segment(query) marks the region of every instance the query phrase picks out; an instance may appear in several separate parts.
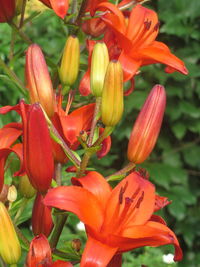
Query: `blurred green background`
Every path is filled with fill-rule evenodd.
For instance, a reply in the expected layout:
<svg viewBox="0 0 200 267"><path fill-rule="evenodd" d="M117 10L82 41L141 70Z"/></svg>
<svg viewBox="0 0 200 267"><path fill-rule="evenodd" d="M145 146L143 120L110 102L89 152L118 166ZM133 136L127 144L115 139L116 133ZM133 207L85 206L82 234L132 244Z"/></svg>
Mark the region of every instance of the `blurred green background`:
<svg viewBox="0 0 200 267"><path fill-rule="evenodd" d="M182 267L200 267L200 210L199 206L200 194L200 87L200 0L185 1L177 0L153 0L146 5L157 11L161 24L160 32L158 39L168 45L174 53L184 61L189 71L189 76L184 76L178 73L170 74L164 73L164 67L159 64L141 68L141 74L136 77L135 90L131 95L125 98L125 110L122 121L116 128L112 137L112 148L108 156L100 160L93 158L91 165L104 175L108 175L126 164L126 150L131 129L137 115L149 91L155 84L159 83L165 86L167 93L167 107L161 132L155 149L148 160L140 166L147 169L150 174L151 181L156 184L157 191L160 195L165 196L172 200L172 204L162 210L161 214L166 220L169 226L177 235L184 253L184 260L177 264L173 263L169 264L163 262L163 254L173 253L173 248L169 246L154 248L143 248L124 254L124 266L130 267L134 266L139 267L143 264L149 267L177 266ZM68 32L66 26L51 10L44 10L25 25L24 30L32 41L40 45L45 53L52 77L57 69L52 63L58 64ZM24 69L26 44L17 36L15 41L14 56L10 55L10 48L11 28L5 24L0 24L0 55L24 82ZM0 105L15 105L22 96L18 88L0 67ZM73 224L79 220L72 217L70 225L65 229L66 233L62 238L61 243L74 237L78 237ZM27 222L20 225L30 240L31 236L28 226L31 214L29 208L22 221ZM16 118L15 113L0 117L0 127ZM76 104L92 101L92 97L85 97L76 96ZM83 71L87 68L86 52L81 59L81 67ZM30 1L29 6L35 10L35 3ZM84 34L79 34L80 40L84 41Z"/></svg>

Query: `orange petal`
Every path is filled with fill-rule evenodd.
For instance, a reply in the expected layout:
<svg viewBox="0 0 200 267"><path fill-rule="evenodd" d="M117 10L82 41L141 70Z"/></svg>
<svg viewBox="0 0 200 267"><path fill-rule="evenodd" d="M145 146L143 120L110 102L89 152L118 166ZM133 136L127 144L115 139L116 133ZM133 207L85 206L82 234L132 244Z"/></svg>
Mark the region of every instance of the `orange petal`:
<svg viewBox="0 0 200 267"><path fill-rule="evenodd" d="M12 128L4 127L0 129L0 148L4 148L8 147L13 144L22 133L22 130L21 130L14 128Z"/></svg>
<svg viewBox="0 0 200 267"><path fill-rule="evenodd" d="M97 172L93 171L90 171L86 176L79 178L72 178L72 181L73 185L81 186L89 191L96 196L96 197L104 208L106 208L107 201L109 196L110 196L111 191L111 187L110 186L102 175Z"/></svg>
<svg viewBox="0 0 200 267"><path fill-rule="evenodd" d="M80 94L84 96L86 96L90 94L91 93L90 84L90 71L89 68L82 78L80 82L79 89Z"/></svg>
<svg viewBox="0 0 200 267"><path fill-rule="evenodd" d="M96 229L100 229L103 219L103 209L102 205L96 197L90 192L84 188L79 187L75 186L61 186L63 187L58 187L49 191L46 196L44 200L45 205L54 207L75 213L79 218L82 221L87 225L91 226L91 228Z"/></svg>
<svg viewBox="0 0 200 267"><path fill-rule="evenodd" d="M115 254L118 248L116 247L111 247L103 243L101 243L98 241L89 236L87 243L82 256L80 267L98 267L107 266L107 265Z"/></svg>
<svg viewBox="0 0 200 267"><path fill-rule="evenodd" d="M126 237L123 242L122 238L121 241L121 245L120 242L120 238L119 240L115 237L112 244L116 242L120 245L120 249L123 251L124 250L130 250L131 248L131 238L133 239L132 242L132 248L135 248L143 246L158 246L170 244L173 244L175 248L175 253L174 260L179 262L182 258L182 251L180 247L179 243L173 231L170 230L167 226L162 223L152 221L148 221L145 225L133 225L132 227L125 229L123 233L123 237ZM110 238L110 239L112 243L112 239ZM126 238L128 238L127 240L126 242Z"/></svg>
<svg viewBox="0 0 200 267"><path fill-rule="evenodd" d="M64 19L64 17L66 16L68 9L69 5L68 1L69 3L69 0L49 0L53 9L57 15L63 19Z"/></svg>
<svg viewBox="0 0 200 267"><path fill-rule="evenodd" d="M154 210L155 200L155 189L153 185L148 181L143 178L136 172L129 175L120 182L113 190L107 203L107 208L105 214L105 219L102 228L106 229L110 232L113 232L114 226L118 230L124 227L117 220L115 212L118 208L118 218L122 213L125 206L126 198L132 199L132 203L131 205L133 208L130 207L131 212L127 213L127 218L123 219L123 221L126 227L130 224L144 224L151 216ZM123 194L120 193L124 190Z"/></svg>
<svg viewBox="0 0 200 267"><path fill-rule="evenodd" d="M148 64L157 63L161 63L166 65L186 75L188 74L188 71L185 66L183 61L181 60L170 52L169 48L163 43L155 41L152 45L146 48L144 48L139 51L138 52L137 57L142 59L145 65Z"/></svg>

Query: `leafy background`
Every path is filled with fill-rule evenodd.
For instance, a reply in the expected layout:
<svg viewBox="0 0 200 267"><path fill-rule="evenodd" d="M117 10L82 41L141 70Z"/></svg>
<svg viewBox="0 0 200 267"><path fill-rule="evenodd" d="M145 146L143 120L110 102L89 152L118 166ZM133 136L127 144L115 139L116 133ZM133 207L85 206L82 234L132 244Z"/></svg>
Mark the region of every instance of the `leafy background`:
<svg viewBox="0 0 200 267"><path fill-rule="evenodd" d="M163 66L155 65L142 68L141 73L136 79L135 91L125 99L125 110L122 121L116 128L112 137L113 146L109 155L101 160L93 158L91 165L103 174L107 175L125 165L127 145L131 129L137 115L149 91L155 84L160 83L166 87L167 95L167 108L164 119L162 130L155 149L148 160L141 166L147 169L150 174L150 180L156 184L158 193L172 200L172 204L162 210L161 214L167 221L169 226L177 235L184 253L184 258L182 262L169 264L163 263L162 254L174 253L170 246L155 248L143 248L124 254L124 266L134 266L138 267L142 264L151 267L178 266L200 267L200 212L199 205L200 189L200 110L199 106L200 100L200 21L200 0L185 1L175 0L155 0L146 4L158 12L161 23L160 33L158 39L166 43L178 57L184 60L189 71L189 76L184 76L178 73L170 74L165 74ZM65 42L68 31L63 22L53 14L52 10L47 10L39 14L26 24L24 30L33 42L38 43L45 53L49 68L53 77ZM24 79L24 69L26 44L16 35L14 57L9 61L11 29L7 24L0 24L0 55L10 66L23 81ZM18 88L0 68L0 105L15 105L22 96ZM68 240L79 237L79 233L75 234L75 225L79 221L72 216L63 236L60 242L61 247ZM29 227L31 214L29 206L25 211L19 225L26 234L30 241L32 237ZM15 113L0 117L0 126L17 119ZM39 10L38 2L30 1L29 6L31 13ZM81 67L83 71L86 67L87 61L84 51L81 60ZM91 101L91 97L85 98L77 96L76 103ZM84 41L84 35L80 34L80 40ZM80 232L81 237L84 241L85 234ZM20 267L24 263L24 253ZM6 179L9 180L9 172ZM32 206L32 200L28 205Z"/></svg>

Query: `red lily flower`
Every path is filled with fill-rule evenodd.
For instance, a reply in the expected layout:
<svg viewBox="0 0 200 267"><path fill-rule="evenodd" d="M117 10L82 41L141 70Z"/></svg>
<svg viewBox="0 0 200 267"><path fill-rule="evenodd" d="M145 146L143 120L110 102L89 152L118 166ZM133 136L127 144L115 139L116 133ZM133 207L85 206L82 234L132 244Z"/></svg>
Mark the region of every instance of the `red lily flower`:
<svg viewBox="0 0 200 267"><path fill-rule="evenodd" d="M15 13L15 8L16 4L15 2L17 1L13 0L0 0L0 23L4 22L8 22L9 21L14 17Z"/></svg>
<svg viewBox="0 0 200 267"><path fill-rule="evenodd" d="M57 15L63 19L66 15L69 7L69 0L39 0L42 2L47 6L50 8L52 8Z"/></svg>
<svg viewBox="0 0 200 267"><path fill-rule="evenodd" d="M96 172L91 172L82 178L72 178L73 186L68 186L58 187L49 191L44 199L44 203L48 206L52 206L75 213L85 225L88 236L88 240L83 254L80 266L105 266L110 262L114 255L143 246L159 246L169 244L175 245L175 261L182 260L182 252L175 234L165 225L163 220L158 216L153 215L156 199L154 186L147 180L141 177L138 172L133 172L121 181L113 190L102 176Z"/></svg>
<svg viewBox="0 0 200 267"><path fill-rule="evenodd" d="M133 77L141 66L157 63L161 63L167 65L166 71L169 72L178 71L186 75L188 72L184 64L181 60L171 53L168 47L164 43L156 41L155 40L158 34L159 24L157 14L152 10L146 8L138 4L133 8L128 19L128 25L127 25L125 16L123 14L118 8L110 3L104 3L98 4L97 9L107 8L110 12L101 16L102 20L106 23L110 30L106 32L105 41L110 49L110 55L114 57L118 56L124 71L124 80L127 81ZM117 49L118 50L117 54L112 51Z"/></svg>

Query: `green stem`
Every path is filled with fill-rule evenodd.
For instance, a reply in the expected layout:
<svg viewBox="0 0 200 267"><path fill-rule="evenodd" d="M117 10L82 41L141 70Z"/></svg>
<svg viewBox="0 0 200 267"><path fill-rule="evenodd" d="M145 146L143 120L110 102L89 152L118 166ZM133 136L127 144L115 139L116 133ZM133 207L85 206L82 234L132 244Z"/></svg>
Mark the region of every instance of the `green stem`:
<svg viewBox="0 0 200 267"><path fill-rule="evenodd" d="M32 42L27 35L23 32L12 22L9 23L9 24L12 28L22 39L23 40L29 45L33 43Z"/></svg>
<svg viewBox="0 0 200 267"><path fill-rule="evenodd" d="M114 129L114 127L108 126L106 126L102 134L93 145L93 146L97 146L101 144L105 138L109 136L112 132Z"/></svg>
<svg viewBox="0 0 200 267"><path fill-rule="evenodd" d="M56 214L55 224L50 240L50 242L49 242L52 249L55 249L59 240L61 234L66 221L68 216L68 215L65 211L64 213L60 212L61 213Z"/></svg>
<svg viewBox="0 0 200 267"><path fill-rule="evenodd" d="M18 87L23 95L26 95L26 89L23 83L22 82L16 75L4 62L0 57L0 67L2 67L5 72L15 83Z"/></svg>
<svg viewBox="0 0 200 267"><path fill-rule="evenodd" d="M106 180L112 180L112 178L120 176L126 175L126 173L134 169L136 165L134 163L130 162L122 169L107 177L106 176Z"/></svg>
<svg viewBox="0 0 200 267"><path fill-rule="evenodd" d="M28 248L29 248L30 244L29 240L25 237L19 228L13 223L15 228L15 230L20 240L24 241L23 242L27 247Z"/></svg>
<svg viewBox="0 0 200 267"><path fill-rule="evenodd" d="M80 8L79 13L75 22L75 24L80 25L82 18L85 12L85 10L87 6L88 0L83 0Z"/></svg>
<svg viewBox="0 0 200 267"><path fill-rule="evenodd" d="M99 114L101 103L101 97L97 97L96 99L95 108L93 116L93 120L91 126L90 134L88 140L88 147L91 147L92 146L94 134L96 125L99 118Z"/></svg>
<svg viewBox="0 0 200 267"><path fill-rule="evenodd" d="M55 178L58 186L61 186L61 180L62 182L61 175L62 165L60 163L56 163L55 174Z"/></svg>
<svg viewBox="0 0 200 267"><path fill-rule="evenodd" d="M7 266L1 257L0 255L0 266L2 267L6 267Z"/></svg>
<svg viewBox="0 0 200 267"><path fill-rule="evenodd" d="M21 12L21 15L19 27L20 29L23 25L25 12L26 4L26 2L28 0L23 0Z"/></svg>
<svg viewBox="0 0 200 267"><path fill-rule="evenodd" d="M84 174L86 169L91 156L92 156L92 152L91 154L88 150L84 155L83 157L80 165L80 169L78 171L76 175L76 177L82 177Z"/></svg>
<svg viewBox="0 0 200 267"><path fill-rule="evenodd" d="M14 51L14 47L16 36L16 34L12 28L11 38L10 47L9 57L9 61L11 61L13 59Z"/></svg>
<svg viewBox="0 0 200 267"><path fill-rule="evenodd" d="M29 200L30 199L25 198L24 197L20 207L17 212L14 219L14 223L18 224L17 223L17 221L19 217L20 217L24 210Z"/></svg>
<svg viewBox="0 0 200 267"><path fill-rule="evenodd" d="M81 166L80 165L80 162L76 156L75 156L71 150L67 145L56 129L52 123L50 126L50 132L53 139L59 144L60 144L68 157L75 165L77 167Z"/></svg>

